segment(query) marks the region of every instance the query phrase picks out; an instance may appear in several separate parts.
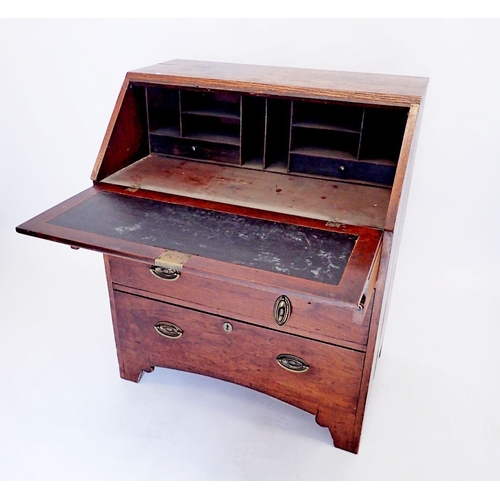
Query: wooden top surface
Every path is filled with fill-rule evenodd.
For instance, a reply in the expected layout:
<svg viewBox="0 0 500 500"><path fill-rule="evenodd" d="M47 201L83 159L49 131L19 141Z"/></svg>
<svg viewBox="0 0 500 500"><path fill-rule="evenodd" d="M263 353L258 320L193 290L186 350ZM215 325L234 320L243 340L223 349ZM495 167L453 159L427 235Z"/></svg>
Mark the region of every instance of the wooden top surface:
<svg viewBox="0 0 500 500"><path fill-rule="evenodd" d="M169 84L179 86L208 88L222 90L229 90L259 94L315 98L390 105L402 105L419 104L423 98L429 78L321 70L290 68L239 64L181 60L173 60L130 72L126 75L130 81Z"/></svg>

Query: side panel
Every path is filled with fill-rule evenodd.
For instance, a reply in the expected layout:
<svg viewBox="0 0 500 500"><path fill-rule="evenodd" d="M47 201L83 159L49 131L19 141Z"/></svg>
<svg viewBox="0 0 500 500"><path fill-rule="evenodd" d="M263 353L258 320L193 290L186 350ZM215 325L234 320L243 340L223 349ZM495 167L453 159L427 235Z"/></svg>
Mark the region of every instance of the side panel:
<svg viewBox="0 0 500 500"><path fill-rule="evenodd" d="M126 78L123 85L114 110L91 176L92 180L99 181L149 154L149 147L145 88L137 86L132 86Z"/></svg>

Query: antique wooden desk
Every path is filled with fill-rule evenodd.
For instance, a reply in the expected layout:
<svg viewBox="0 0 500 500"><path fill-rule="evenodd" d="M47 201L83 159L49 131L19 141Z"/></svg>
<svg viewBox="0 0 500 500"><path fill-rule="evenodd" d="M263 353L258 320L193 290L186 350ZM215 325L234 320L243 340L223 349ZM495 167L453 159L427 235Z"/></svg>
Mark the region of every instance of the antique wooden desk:
<svg viewBox="0 0 500 500"><path fill-rule="evenodd" d="M411 161L427 78L419 78L305 70L176 60L127 73L92 174L94 186L18 227L18 232L104 253L121 377L134 381L157 366L194 372L241 384L280 399L314 414L318 423L329 428L335 446L357 453L368 391L380 345L394 268L396 249L409 186Z"/></svg>

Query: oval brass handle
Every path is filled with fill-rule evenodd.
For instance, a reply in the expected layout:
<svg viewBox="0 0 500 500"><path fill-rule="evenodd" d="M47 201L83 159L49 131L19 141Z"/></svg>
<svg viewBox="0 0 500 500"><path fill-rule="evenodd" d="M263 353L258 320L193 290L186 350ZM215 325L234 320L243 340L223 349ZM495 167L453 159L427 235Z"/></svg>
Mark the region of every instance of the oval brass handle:
<svg viewBox="0 0 500 500"><path fill-rule="evenodd" d="M179 278L181 273L177 269L166 268L158 266L150 266L150 270L153 275L161 279L172 281Z"/></svg>
<svg viewBox="0 0 500 500"><path fill-rule="evenodd" d="M182 335L183 331L179 326L169 322L161 321L156 324L154 328L161 336L171 339L177 339Z"/></svg>
<svg viewBox="0 0 500 500"><path fill-rule="evenodd" d="M289 371L299 373L307 371L309 369L309 365L301 358L297 356L290 354L281 354L277 356L276 360L281 367Z"/></svg>
<svg viewBox="0 0 500 500"><path fill-rule="evenodd" d="M291 314L292 310L291 301L286 295L281 295L275 302L274 309L273 314L274 312L274 318L276 323L280 326L284 325L288 320Z"/></svg>

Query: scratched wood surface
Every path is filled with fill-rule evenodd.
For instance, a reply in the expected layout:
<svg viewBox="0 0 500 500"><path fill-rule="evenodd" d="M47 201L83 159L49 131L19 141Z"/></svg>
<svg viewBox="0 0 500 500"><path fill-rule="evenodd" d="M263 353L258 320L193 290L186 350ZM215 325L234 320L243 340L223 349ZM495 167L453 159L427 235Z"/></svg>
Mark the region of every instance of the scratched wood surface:
<svg viewBox="0 0 500 500"><path fill-rule="evenodd" d="M346 224L379 228L383 227L391 193L388 188L353 184L332 180L308 178L306 179L293 175L208 164L193 161L150 155L104 179L102 183L166 193L240 206L267 210L280 213L302 216L325 221L340 221Z"/></svg>

